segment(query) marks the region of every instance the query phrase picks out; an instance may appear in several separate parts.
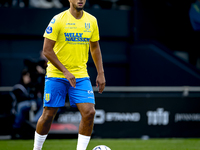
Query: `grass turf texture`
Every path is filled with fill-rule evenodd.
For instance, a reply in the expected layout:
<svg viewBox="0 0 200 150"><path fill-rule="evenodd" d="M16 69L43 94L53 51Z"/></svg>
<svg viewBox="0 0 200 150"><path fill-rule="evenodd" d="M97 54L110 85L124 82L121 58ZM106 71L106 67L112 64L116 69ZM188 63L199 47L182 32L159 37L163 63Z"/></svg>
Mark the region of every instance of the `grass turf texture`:
<svg viewBox="0 0 200 150"><path fill-rule="evenodd" d="M106 145L112 149L113 150L200 150L200 139L178 139L174 138L176 139L151 139L147 140L133 139L92 139L89 144L87 150L92 150L95 146L100 145ZM72 140L68 139L60 139L56 140L52 139L47 139L45 142L42 150L76 150L76 144L77 140L73 139ZM0 150L32 150L33 148L33 140L1 140L0 143Z"/></svg>

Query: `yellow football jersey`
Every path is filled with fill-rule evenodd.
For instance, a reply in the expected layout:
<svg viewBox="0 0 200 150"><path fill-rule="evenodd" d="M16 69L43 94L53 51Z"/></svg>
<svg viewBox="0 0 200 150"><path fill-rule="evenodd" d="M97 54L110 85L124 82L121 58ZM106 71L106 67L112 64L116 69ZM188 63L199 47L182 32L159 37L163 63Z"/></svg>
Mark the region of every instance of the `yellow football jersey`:
<svg viewBox="0 0 200 150"><path fill-rule="evenodd" d="M99 31L96 18L88 13L84 11L83 10L83 15L81 19L77 19L73 17L68 8L68 10L65 11L53 17L45 31L44 36L46 38L56 41L55 45L53 49L59 60L68 70L71 73L76 77L74 78L79 78L88 77L87 68L87 63L89 55L89 41L90 41L94 42L99 40ZM48 77L56 77L65 78L65 77L62 72L55 67L50 61L48 61L47 74Z"/></svg>

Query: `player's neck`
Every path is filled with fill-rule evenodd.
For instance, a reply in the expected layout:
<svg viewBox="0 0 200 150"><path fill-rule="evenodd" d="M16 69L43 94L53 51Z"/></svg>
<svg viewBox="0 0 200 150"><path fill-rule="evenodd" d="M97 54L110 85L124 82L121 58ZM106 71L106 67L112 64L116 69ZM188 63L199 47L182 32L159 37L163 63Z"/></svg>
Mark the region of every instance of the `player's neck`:
<svg viewBox="0 0 200 150"><path fill-rule="evenodd" d="M74 18L79 19L81 19L83 15L83 10L78 11L78 10L71 8L69 9L71 10L69 10L72 16L74 16Z"/></svg>

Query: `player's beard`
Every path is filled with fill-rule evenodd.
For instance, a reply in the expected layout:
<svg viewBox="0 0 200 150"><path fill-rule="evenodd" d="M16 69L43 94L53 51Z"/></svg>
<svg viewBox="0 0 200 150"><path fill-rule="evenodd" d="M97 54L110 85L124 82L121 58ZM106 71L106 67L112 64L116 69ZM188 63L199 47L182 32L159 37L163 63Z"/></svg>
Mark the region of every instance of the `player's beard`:
<svg viewBox="0 0 200 150"><path fill-rule="evenodd" d="M84 9L84 5L83 7L78 7L74 4L72 4L74 8L78 11L82 11Z"/></svg>

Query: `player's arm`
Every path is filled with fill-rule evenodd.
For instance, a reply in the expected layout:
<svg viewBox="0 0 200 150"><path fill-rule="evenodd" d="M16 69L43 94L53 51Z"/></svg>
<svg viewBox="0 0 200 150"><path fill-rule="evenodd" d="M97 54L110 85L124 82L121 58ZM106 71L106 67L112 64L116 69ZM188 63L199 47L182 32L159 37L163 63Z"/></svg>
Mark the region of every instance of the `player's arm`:
<svg viewBox="0 0 200 150"><path fill-rule="evenodd" d="M94 42L90 41L90 47L91 55L92 57L97 70L98 75L97 73L96 85L98 87L99 85L99 93L102 93L105 87L105 82L106 84L104 73L102 58L101 52L100 48L99 43L98 41Z"/></svg>
<svg viewBox="0 0 200 150"><path fill-rule="evenodd" d="M63 72L64 76L68 79L72 87L75 87L76 85L76 81L75 76L68 71L64 65L60 62L55 53L53 50L54 44L55 46L55 41L51 40L47 38L45 38L44 41L43 49L43 53L48 60L57 68L62 72Z"/></svg>

